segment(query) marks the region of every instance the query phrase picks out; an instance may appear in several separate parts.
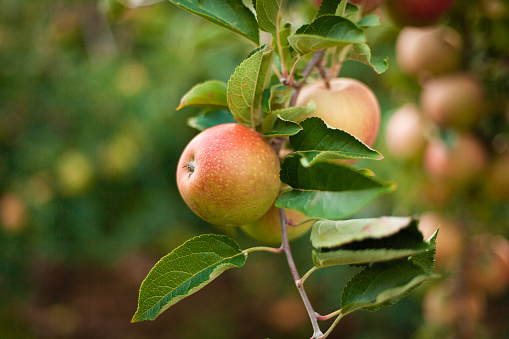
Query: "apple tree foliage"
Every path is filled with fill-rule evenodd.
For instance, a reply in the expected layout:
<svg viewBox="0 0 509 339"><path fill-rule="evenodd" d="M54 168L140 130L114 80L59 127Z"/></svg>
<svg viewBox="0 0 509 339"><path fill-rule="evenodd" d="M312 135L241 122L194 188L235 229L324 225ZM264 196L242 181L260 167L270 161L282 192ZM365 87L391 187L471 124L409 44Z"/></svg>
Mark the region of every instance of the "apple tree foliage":
<svg viewBox="0 0 509 339"><path fill-rule="evenodd" d="M219 124L233 121L250 126L262 134L275 145L291 149L281 162L280 180L292 188L280 195L275 204L279 208L298 210L314 221L311 233L313 267L305 277L317 269L335 265L356 265L364 268L343 287L340 311L335 312L336 321L324 336L315 328L314 338L325 338L342 316L359 309L374 310L395 303L427 279L433 278L436 233L429 239L424 239L417 227L418 220L410 217L388 217L346 220L376 197L394 189L394 185L377 178L372 171L351 166L347 160L363 159L380 160L382 155L345 131L330 128L318 117L301 120L314 109L312 102L306 107L294 107L295 97L313 70L324 66L333 69L346 60L354 60L369 65L377 73L383 73L388 67L387 58L372 56L366 37L366 29L379 25L378 17L372 14L363 16L359 8L343 0L324 0L311 23L295 29L284 21L282 0L257 0L252 2L254 8L249 8L240 0L169 0L174 4L213 23L239 34L257 46L237 68L227 83L213 79L196 85L184 95L178 109L190 106L203 108L201 113L189 119L189 125L200 130ZM226 270L243 266L253 249L242 250L234 240L224 235L206 234L191 239L164 257L155 265L141 285L137 310L131 322L152 320L175 303L199 290ZM271 44L260 45L260 30L273 36ZM304 283L302 279L296 282L298 286Z"/></svg>

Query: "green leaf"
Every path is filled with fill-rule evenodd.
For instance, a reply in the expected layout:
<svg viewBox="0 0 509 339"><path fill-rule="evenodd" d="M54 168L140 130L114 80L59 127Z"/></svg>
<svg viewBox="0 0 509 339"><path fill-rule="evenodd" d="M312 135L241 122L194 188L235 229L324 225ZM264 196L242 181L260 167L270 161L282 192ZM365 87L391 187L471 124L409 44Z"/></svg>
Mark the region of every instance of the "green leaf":
<svg viewBox="0 0 509 339"><path fill-rule="evenodd" d="M270 77L270 71L272 55L272 51L268 52L263 51L264 45L253 53L238 66L228 82L227 95L227 99L230 110L237 121L241 123L252 124L258 125L261 121L261 104L263 92Z"/></svg>
<svg viewBox="0 0 509 339"><path fill-rule="evenodd" d="M422 270L423 269L406 259L389 262L374 264L369 266L357 274L348 282L343 291L342 296L342 314L347 314L359 309L364 309L374 311L384 306L388 306L393 304L405 297L409 293L427 279L434 277L433 275Z"/></svg>
<svg viewBox="0 0 509 339"><path fill-rule="evenodd" d="M236 122L232 115L230 111L224 110L216 110L212 111L204 111L199 114L188 119L188 125L201 131L214 126L221 124L228 123L232 123Z"/></svg>
<svg viewBox="0 0 509 339"><path fill-rule="evenodd" d="M276 207L296 209L311 218L319 218L335 220L342 219L350 216L378 195L395 189L392 184L382 182L372 176L366 175L365 171L359 171L349 166L335 162L318 162L309 167L302 165L300 154L291 154L285 158L281 166L280 178L285 183L291 186L293 190L282 194L276 201Z"/></svg>
<svg viewBox="0 0 509 339"><path fill-rule="evenodd" d="M193 106L202 106L214 108L228 108L227 95L227 84L221 81L215 80L210 80L196 85L192 88L183 96L177 109L178 110L184 107Z"/></svg>
<svg viewBox="0 0 509 339"><path fill-rule="evenodd" d="M323 0L320 5L319 9L317 13L317 18L321 16L328 15L335 15L338 11L339 4L341 7L339 11L341 15L344 11L346 6L347 0Z"/></svg>
<svg viewBox="0 0 509 339"><path fill-rule="evenodd" d="M147 320L153 320L164 311L177 302L201 289L208 283L216 278L227 269L243 266L246 260L246 256L240 249L238 244L233 240L223 235L208 234L195 237L189 240L164 257L156 264L142 283L139 295L138 308L131 322Z"/></svg>
<svg viewBox="0 0 509 339"><path fill-rule="evenodd" d="M256 3L256 10L259 29L270 33L276 33L278 26L278 17L280 13L281 0L257 0Z"/></svg>
<svg viewBox="0 0 509 339"><path fill-rule="evenodd" d="M303 158L303 165L310 166L319 161L323 161L335 159L371 159L378 160L383 158L381 154L367 146L361 141L343 130L328 128L324 121L317 117L311 117L301 122L302 131L290 138L290 143L294 151L299 153Z"/></svg>
<svg viewBox="0 0 509 339"><path fill-rule="evenodd" d="M302 128L300 125L294 122L285 120L278 116L273 124L271 129L264 133L265 136L272 137L279 137L290 136L295 134L299 132Z"/></svg>
<svg viewBox="0 0 509 339"><path fill-rule="evenodd" d="M425 272L430 273L432 272L435 266L436 242L439 230L437 229L433 235L426 241L432 247L425 251L425 252L414 255L410 258L413 263L421 267Z"/></svg>
<svg viewBox="0 0 509 339"><path fill-rule="evenodd" d="M284 133L285 136L293 135L302 130L302 127L296 123L301 118L309 114L314 111L315 107L314 103L310 103L307 107L292 107L275 110L269 113L265 118L262 125L262 130L264 134L270 131L274 130L274 126L280 119L279 124L281 128L281 124L289 126L293 126L291 134Z"/></svg>
<svg viewBox="0 0 509 339"><path fill-rule="evenodd" d="M296 33L288 38L290 45L301 55L311 53L323 49L333 47L343 47L352 43L358 43L365 42L366 38L363 30L357 27L355 23L345 18L331 15L325 15L318 18L308 25L305 25L298 29Z"/></svg>
<svg viewBox="0 0 509 339"><path fill-rule="evenodd" d="M355 44L351 46L348 56L348 59L354 60L365 64L373 68L376 73L380 74L386 71L388 67L388 57L383 58L379 57L372 57L370 47L366 44L361 43L359 44Z"/></svg>
<svg viewBox="0 0 509 339"><path fill-rule="evenodd" d="M418 229L416 220L406 217L383 217L379 218L358 219L339 221L318 221L312 226L311 241L314 248L313 253L313 259L317 267L350 264L361 264L399 259L425 252L433 248L435 244L425 243Z"/></svg>
<svg viewBox="0 0 509 339"><path fill-rule="evenodd" d="M171 0L169 1L181 8L199 16L220 26L242 35L255 43L259 45L259 33L257 21L250 9L245 6L241 0L226 0L222 1L214 0Z"/></svg>
<svg viewBox="0 0 509 339"><path fill-rule="evenodd" d="M378 16L374 14L369 14L371 15L368 15L359 20L357 24L360 28L367 29L367 28L376 27L380 25L379 17Z"/></svg>

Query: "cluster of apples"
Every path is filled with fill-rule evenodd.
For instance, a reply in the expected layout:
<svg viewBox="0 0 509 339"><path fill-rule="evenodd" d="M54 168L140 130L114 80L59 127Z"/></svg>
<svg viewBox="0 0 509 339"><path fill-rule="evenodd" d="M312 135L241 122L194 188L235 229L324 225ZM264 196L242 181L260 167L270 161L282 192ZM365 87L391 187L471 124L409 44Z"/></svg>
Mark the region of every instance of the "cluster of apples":
<svg viewBox="0 0 509 339"><path fill-rule="evenodd" d="M277 153L265 138L254 129L244 125L235 123L227 123L208 128L191 140L184 150L179 161L177 171L177 184L182 197L189 207L200 217L210 223L221 226L241 226L244 231L255 239L268 243L276 243L281 241L281 226L279 209L273 204L277 198L286 188L279 179L280 159L284 152ZM296 106L306 106L310 101L314 101L315 110L303 119L313 116L321 117L330 127L344 130L355 136L369 146L374 143L380 126L380 108L377 98L370 88L358 80L350 78L338 78L330 80L327 87L322 80L302 87L296 102ZM314 223L301 213L293 210L285 210L289 226L288 231L289 239L293 239L305 233Z"/></svg>

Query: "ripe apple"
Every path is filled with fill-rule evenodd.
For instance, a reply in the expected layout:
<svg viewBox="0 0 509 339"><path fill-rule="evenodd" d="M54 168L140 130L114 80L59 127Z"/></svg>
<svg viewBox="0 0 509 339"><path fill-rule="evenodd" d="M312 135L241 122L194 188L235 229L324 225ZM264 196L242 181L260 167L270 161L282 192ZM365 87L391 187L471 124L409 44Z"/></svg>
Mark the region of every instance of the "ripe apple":
<svg viewBox="0 0 509 339"><path fill-rule="evenodd" d="M484 92L480 83L470 75L462 73L457 73L432 79L424 84L420 99L423 112L433 121L441 126L449 126L456 127L460 129L466 129L470 127L478 121L482 113L484 104Z"/></svg>
<svg viewBox="0 0 509 339"><path fill-rule="evenodd" d="M389 152L399 158L410 158L421 152L426 143L423 118L414 104L407 104L396 110L389 119L385 132L385 140Z"/></svg>
<svg viewBox="0 0 509 339"><path fill-rule="evenodd" d="M279 208L272 206L269 210L263 217L251 223L241 227L248 235L257 240L271 244L276 244L281 243L281 226ZM285 213L290 225L287 228L289 241L299 237L304 234L310 229L314 222L315 221L307 221L302 224L300 223L308 219L305 215L295 210L290 210L284 209Z"/></svg>
<svg viewBox="0 0 509 339"><path fill-rule="evenodd" d="M380 107L377 98L370 88L358 80L349 78L335 78L330 81L330 90L326 87L324 82L320 81L314 83L303 87L296 101L296 106L306 106L310 101L314 101L316 107L315 111L303 118L314 116L320 117L330 127L343 130L351 134L369 146L372 146L377 136L380 124L381 114Z"/></svg>
<svg viewBox="0 0 509 339"><path fill-rule="evenodd" d="M179 161L177 171L177 184L181 195L189 207L199 216L210 223L222 226L238 226L250 223L262 217L273 204L278 195L281 183L279 179L280 162L273 149L261 135L249 127L234 123L229 123L215 126L205 130L192 139L183 152Z"/></svg>
<svg viewBox="0 0 509 339"><path fill-rule="evenodd" d="M432 25L438 23L443 16L451 7L456 0L386 0L386 8L390 16L395 23L401 26L415 26L419 27Z"/></svg>
<svg viewBox="0 0 509 339"><path fill-rule="evenodd" d="M464 133L457 136L457 138L453 141L451 146L447 146L443 141L436 139L428 143L424 152L423 165L426 172L430 178L438 180L448 184L463 184L471 180L480 174L486 168L488 161L488 154L485 148L479 140L474 136L468 133Z"/></svg>
<svg viewBox="0 0 509 339"><path fill-rule="evenodd" d="M453 71L459 68L461 61L461 55L462 39L460 34L451 28L447 27L428 27L424 28L408 27L404 27L399 34L396 43L396 58L402 72L413 76L422 77L429 75L437 75Z"/></svg>

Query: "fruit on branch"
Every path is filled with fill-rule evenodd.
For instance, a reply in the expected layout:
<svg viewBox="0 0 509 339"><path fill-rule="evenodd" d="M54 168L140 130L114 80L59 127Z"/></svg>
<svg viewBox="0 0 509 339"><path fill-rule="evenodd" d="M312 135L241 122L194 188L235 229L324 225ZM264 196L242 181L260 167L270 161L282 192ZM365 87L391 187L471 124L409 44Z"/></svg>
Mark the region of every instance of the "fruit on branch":
<svg viewBox="0 0 509 339"><path fill-rule="evenodd" d="M436 139L428 143L424 152L423 165L426 173L432 179L437 180L449 185L460 184L464 184L477 176L486 168L488 161L488 155L487 151L480 141L474 136L470 134L464 133L458 135L456 139L452 142L451 146L447 146L443 141Z"/></svg>
<svg viewBox="0 0 509 339"><path fill-rule="evenodd" d="M387 0L385 6L390 16L395 23L401 26L415 26L419 27L432 25L438 23L446 13L452 6L455 0Z"/></svg>
<svg viewBox="0 0 509 339"><path fill-rule="evenodd" d="M335 78L330 81L330 89L328 89L323 81L318 81L302 88L296 102L296 106L306 106L310 101L314 101L316 108L312 113L305 117L317 116L323 120L330 127L343 130L351 134L369 146L373 146L379 130L381 112L377 98L371 89L363 83L355 79L349 78Z"/></svg>
<svg viewBox="0 0 509 339"><path fill-rule="evenodd" d="M396 58L401 70L405 73L413 76L422 77L429 75L437 75L453 71L459 68L461 61L461 57L462 39L460 34L451 28L447 27L428 27L424 28L404 27L399 34L396 43Z"/></svg>
<svg viewBox="0 0 509 339"><path fill-rule="evenodd" d="M279 209L273 205L263 217L251 223L241 227L248 235L257 240L270 244L281 244L281 223ZM289 224L287 228L288 237L290 241L299 237L306 233L311 227L314 221L306 221L308 218L303 214L295 210L290 210L284 209Z"/></svg>
<svg viewBox="0 0 509 339"><path fill-rule="evenodd" d="M434 122L441 126L448 126L466 129L470 127L480 119L483 110L485 94L481 85L475 78L467 74L457 73L432 79L424 84L420 99L423 112Z"/></svg>
<svg viewBox="0 0 509 339"><path fill-rule="evenodd" d="M196 136L185 148L178 163L177 174L177 183L179 191L187 205L199 216L210 223L223 226L238 226L250 223L262 217L273 204L277 197L281 183L279 179L280 162L273 149L261 135L249 127L233 123L229 123L215 126L205 130Z"/></svg>
<svg viewBox="0 0 509 339"><path fill-rule="evenodd" d="M472 260L470 263L469 280L474 286L478 288L489 296L498 296L505 292L509 285L509 242L504 237L491 234L483 234L477 236L472 240L473 246Z"/></svg>
<svg viewBox="0 0 509 339"><path fill-rule="evenodd" d="M385 132L385 139L387 148L390 153L399 158L410 158L422 151L426 143L424 124L422 117L417 108L414 104L407 104L398 109L389 119Z"/></svg>

